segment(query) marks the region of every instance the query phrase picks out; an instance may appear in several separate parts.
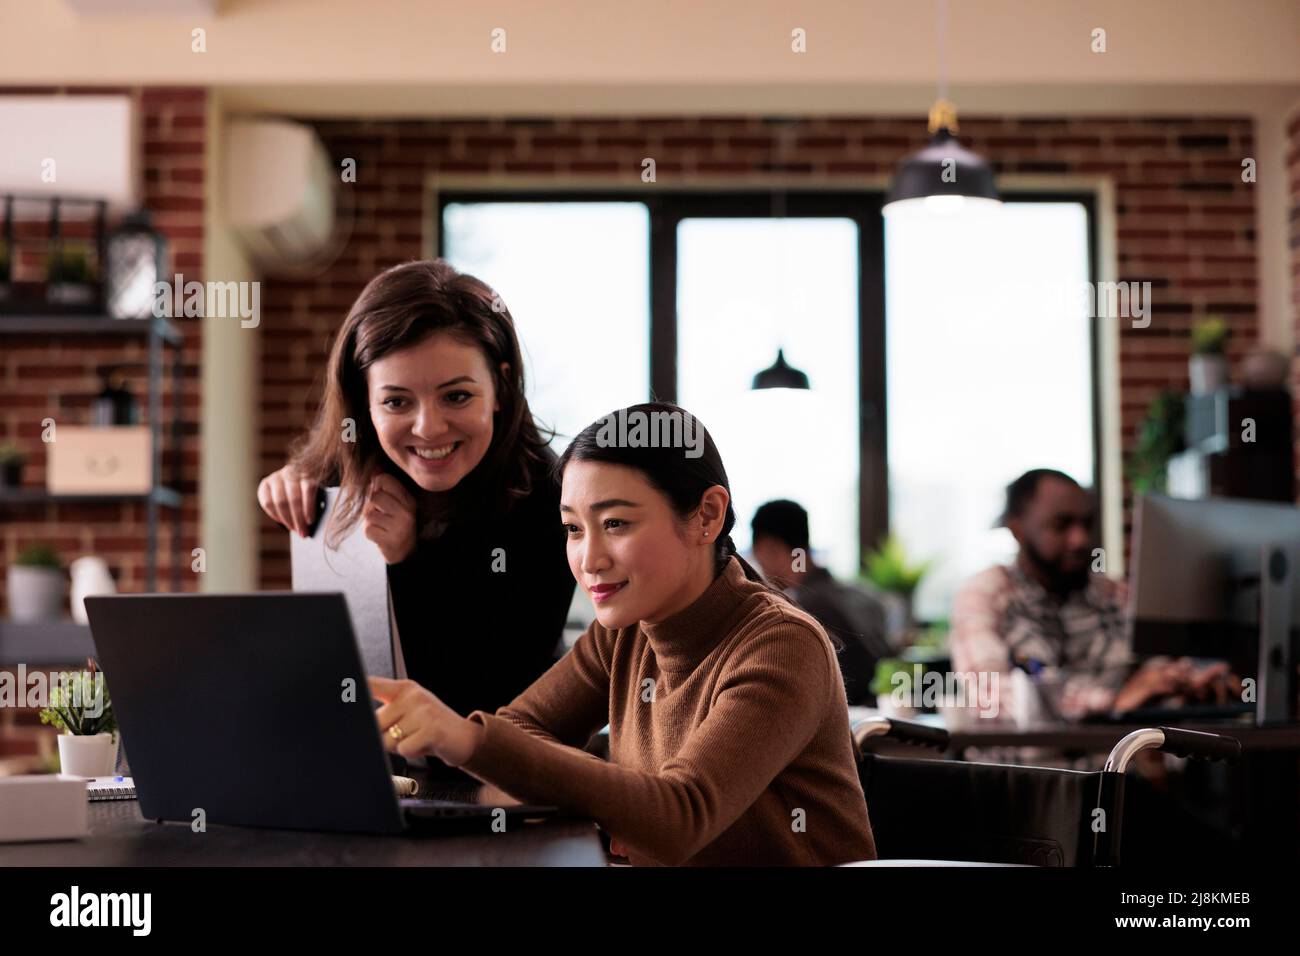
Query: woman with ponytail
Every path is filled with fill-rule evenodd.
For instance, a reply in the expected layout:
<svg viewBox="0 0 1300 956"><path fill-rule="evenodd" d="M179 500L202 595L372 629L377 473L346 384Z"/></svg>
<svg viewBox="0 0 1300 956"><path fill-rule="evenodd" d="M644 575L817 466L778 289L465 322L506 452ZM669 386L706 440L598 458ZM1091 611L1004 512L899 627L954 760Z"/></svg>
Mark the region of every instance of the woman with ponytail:
<svg viewBox="0 0 1300 956"><path fill-rule="evenodd" d="M376 715L387 749L406 757L433 756L462 769L513 800L550 805L597 820L610 835L612 850L644 865L828 865L875 858L874 843L852 749L844 687L834 649L819 623L772 589L737 554L729 536L735 520L726 473L716 447L702 425L682 409L657 402L621 410L616 416L651 428L611 429L611 416L594 423L577 436L557 463L562 485L558 517L565 530L569 568L595 604L596 619L570 652L506 707L462 716L416 682L371 679L372 694L384 703ZM609 762L579 749L606 723L610 729ZM657 440L694 434L696 443ZM656 431L655 422L680 426Z"/></svg>

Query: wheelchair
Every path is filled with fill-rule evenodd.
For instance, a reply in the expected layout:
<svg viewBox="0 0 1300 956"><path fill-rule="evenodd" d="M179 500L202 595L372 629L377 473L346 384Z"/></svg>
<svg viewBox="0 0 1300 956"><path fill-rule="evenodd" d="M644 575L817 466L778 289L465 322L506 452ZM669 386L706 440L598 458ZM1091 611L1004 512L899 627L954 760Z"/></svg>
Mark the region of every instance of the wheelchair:
<svg viewBox="0 0 1300 956"><path fill-rule="evenodd" d="M872 824L879 859L851 865L1020 865L1047 867L1111 867L1158 858L1159 850L1142 841L1142 853L1124 853L1136 842L1134 833L1125 840L1125 822L1135 814L1125 775L1137 754L1151 750L1195 759L1236 761L1241 755L1241 743L1231 736L1165 727L1145 728L1127 734L1113 746L1102 770L1092 772L929 758L899 757L873 753L869 748L874 738L945 750L950 740L946 729L878 716L859 723L853 734L860 778Z"/></svg>

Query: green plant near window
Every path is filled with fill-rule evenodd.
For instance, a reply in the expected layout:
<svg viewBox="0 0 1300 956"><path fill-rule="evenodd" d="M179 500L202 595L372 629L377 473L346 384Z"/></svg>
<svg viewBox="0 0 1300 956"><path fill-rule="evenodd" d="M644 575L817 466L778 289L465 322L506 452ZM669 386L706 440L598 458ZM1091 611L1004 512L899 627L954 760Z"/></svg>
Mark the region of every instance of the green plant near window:
<svg viewBox="0 0 1300 956"><path fill-rule="evenodd" d="M26 455L19 449L17 445L11 442L0 443L0 467L12 465L20 465L26 462Z"/></svg>
<svg viewBox="0 0 1300 956"><path fill-rule="evenodd" d="M884 658L878 661L870 688L871 692L879 698L886 697L894 693L895 689L900 689L903 694L910 696L913 665L899 658ZM894 675L901 672L905 675L905 680L896 687Z"/></svg>
<svg viewBox="0 0 1300 956"><path fill-rule="evenodd" d="M950 629L949 621L945 620L936 620L929 623L916 637L911 646L915 648L938 651L947 648Z"/></svg>
<svg viewBox="0 0 1300 956"><path fill-rule="evenodd" d="M1167 463L1172 456L1184 450L1184 398L1181 392L1165 389L1153 399L1146 416L1139 426L1135 443L1128 460L1128 476L1135 493L1163 493L1167 487Z"/></svg>
<svg viewBox="0 0 1300 956"><path fill-rule="evenodd" d="M879 589L910 598L924 576L930 569L932 562L928 561L913 564L909 561L900 539L895 534L889 534L877 550L866 555L864 566L865 577Z"/></svg>
<svg viewBox="0 0 1300 956"><path fill-rule="evenodd" d="M47 281L56 281L63 283L82 283L94 281L86 250L77 246L63 248L59 253L46 256L46 271ZM56 263L58 268L56 280Z"/></svg>
<svg viewBox="0 0 1300 956"><path fill-rule="evenodd" d="M1198 355L1220 355L1224 354L1226 342L1229 335L1229 329L1225 321L1220 316L1209 316L1194 324L1191 333L1191 345L1192 353Z"/></svg>
<svg viewBox="0 0 1300 956"><path fill-rule="evenodd" d="M88 659L86 671L59 673L51 683L49 694L49 705L40 711L41 723L51 725L67 733L80 736L89 736L102 733L117 733L117 722L102 675L97 669L93 660Z"/></svg>
<svg viewBox="0 0 1300 956"><path fill-rule="evenodd" d="M36 544L28 547L20 551L14 563L18 566L53 569L61 571L64 567L58 554L52 547L42 544Z"/></svg>

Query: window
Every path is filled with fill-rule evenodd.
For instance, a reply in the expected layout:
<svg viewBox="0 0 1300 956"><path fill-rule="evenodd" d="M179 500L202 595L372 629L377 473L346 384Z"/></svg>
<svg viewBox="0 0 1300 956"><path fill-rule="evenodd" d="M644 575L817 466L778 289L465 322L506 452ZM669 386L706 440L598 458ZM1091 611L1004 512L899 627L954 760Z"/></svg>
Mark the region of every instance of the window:
<svg viewBox="0 0 1300 956"><path fill-rule="evenodd" d="M858 412L858 230L853 220L841 218L736 218L683 218L677 228L677 382L680 404L700 417L714 437L728 471L737 518L733 539L742 551L750 546L749 522L760 503L777 498L796 499L808 512L815 558L836 573L853 577L859 566L858 504L859 458ZM774 362L779 347L790 364L809 375L810 390L752 390L753 376Z"/></svg>
<svg viewBox="0 0 1300 956"><path fill-rule="evenodd" d="M524 354L527 397L538 422L557 431L553 447L559 454L574 434L611 410L645 400L649 387L649 226L646 206L633 202L479 202L446 204L443 215L443 256L457 269L476 276L493 287L510 309Z"/></svg>
<svg viewBox="0 0 1300 956"><path fill-rule="evenodd" d="M922 618L947 618L953 593L964 578L995 562L1009 561L1016 549L1008 531L992 528L1000 512L1006 484L1031 467L1053 467L1088 485L1094 482L1095 462L1092 321L1080 290L1090 278L1088 211L1081 202L1007 202L995 214L890 218L886 222L887 403L891 526L913 559L934 558L936 563L916 595L916 614Z"/></svg>
<svg viewBox="0 0 1300 956"><path fill-rule="evenodd" d="M1085 196L1013 197L989 217L881 217L879 193L790 191L782 218L773 217L771 193L652 193L456 194L442 196L441 255L493 285L510 305L527 358L529 397L537 416L563 433L555 446L609 410L657 397L682 403L709 426L727 465L737 512L736 544L746 549L753 510L766 499L788 496L808 508L816 557L840 576L855 576L862 552L892 528L914 559L934 559L915 603L919 618L946 618L955 589L966 576L1015 553L1008 533L993 529L1006 483L1029 467L1055 467L1095 485L1097 447L1094 328L1080 285L1091 280L1091 199ZM753 375L773 362L778 349L810 378L810 391L751 390Z"/></svg>

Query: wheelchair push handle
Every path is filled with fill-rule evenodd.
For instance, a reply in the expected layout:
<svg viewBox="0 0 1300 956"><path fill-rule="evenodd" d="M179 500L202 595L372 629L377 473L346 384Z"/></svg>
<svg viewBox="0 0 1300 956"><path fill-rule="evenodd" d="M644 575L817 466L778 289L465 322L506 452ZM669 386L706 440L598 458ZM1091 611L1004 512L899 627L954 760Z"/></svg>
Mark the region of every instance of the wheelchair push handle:
<svg viewBox="0 0 1300 956"><path fill-rule="evenodd" d="M1179 756L1211 760L1221 760L1234 761L1241 756L1241 745L1239 740L1233 737L1212 733L1165 727L1160 727L1165 739L1159 750Z"/></svg>
<svg viewBox="0 0 1300 956"><path fill-rule="evenodd" d="M949 741L949 733L946 729L927 725L919 723L888 718L891 725L889 736L902 742L916 745L933 747L941 750L947 748Z"/></svg>
<svg viewBox="0 0 1300 956"><path fill-rule="evenodd" d="M933 747L940 750L946 749L949 743L949 732L945 729L915 722L881 716L862 721L855 729L854 737L860 748L868 738L881 737L913 745Z"/></svg>
<svg viewBox="0 0 1300 956"><path fill-rule="evenodd" d="M1124 773L1135 756L1143 750L1156 750L1184 757L1213 760L1236 760L1241 755L1241 745L1237 739L1226 735L1164 727L1138 729L1125 736L1112 749L1103 769L1107 772Z"/></svg>

